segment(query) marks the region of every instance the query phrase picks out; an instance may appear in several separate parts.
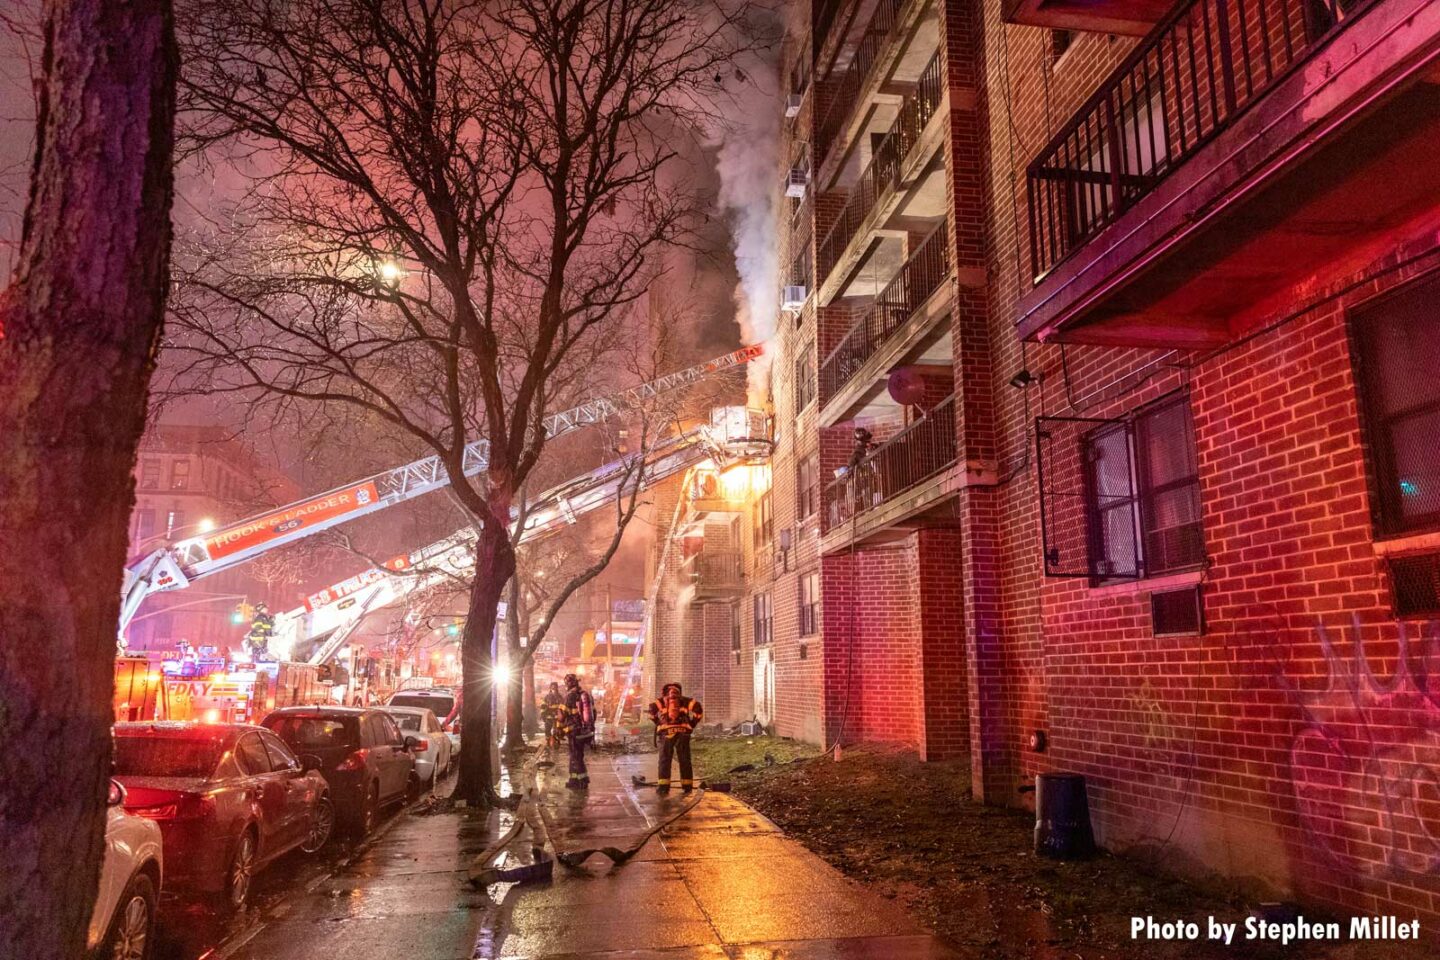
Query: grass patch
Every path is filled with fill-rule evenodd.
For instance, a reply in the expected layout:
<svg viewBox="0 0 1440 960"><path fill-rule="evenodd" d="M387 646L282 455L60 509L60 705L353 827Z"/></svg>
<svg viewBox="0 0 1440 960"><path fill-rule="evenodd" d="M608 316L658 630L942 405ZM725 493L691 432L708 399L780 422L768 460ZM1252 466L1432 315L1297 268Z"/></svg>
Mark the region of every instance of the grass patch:
<svg viewBox="0 0 1440 960"><path fill-rule="evenodd" d="M768 735L744 736L732 735L708 736L701 734L692 738L692 753L697 775L714 778L723 778L737 766L752 765L760 772L777 764L786 764L797 758L813 755L818 749L812 745ZM741 775L730 774L732 780Z"/></svg>
<svg viewBox="0 0 1440 960"><path fill-rule="evenodd" d="M1242 942L1229 946L1202 940L1191 942L1131 941L1130 922L1133 916L1193 920L1204 930L1207 916L1242 925L1254 900L1233 884L1186 882L1167 872L1181 853L1164 847L1141 860L1104 855L1085 862L1058 862L1037 858L1032 851L1034 818L1024 811L985 806L971 800L968 761L921 764L913 754L876 748L847 749L841 762L828 759L763 766L765 752L778 759L815 753L812 747L764 737L696 740L697 765L712 775L742 762L758 763L756 771L729 776L735 793L848 876L901 903L919 920L969 956L998 960L1136 958L1167 960L1256 958L1260 960L1395 960L1434 956L1433 947L1406 943L1292 944L1283 949Z"/></svg>

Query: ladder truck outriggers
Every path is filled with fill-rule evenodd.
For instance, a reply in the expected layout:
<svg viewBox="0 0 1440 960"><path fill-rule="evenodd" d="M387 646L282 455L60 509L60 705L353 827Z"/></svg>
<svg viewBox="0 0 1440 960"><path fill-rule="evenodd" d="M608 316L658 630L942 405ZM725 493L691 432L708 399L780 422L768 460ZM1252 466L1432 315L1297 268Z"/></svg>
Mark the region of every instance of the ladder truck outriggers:
<svg viewBox="0 0 1440 960"><path fill-rule="evenodd" d="M439 457L429 457L158 549L124 570L120 637L147 596L182 589L197 580L227 570L290 543L444 487L449 479ZM546 534L621 496L632 481L648 485L683 470L708 457L725 462L769 454L769 419L743 407L722 407L713 412L710 423L663 440L654 449L609 463L546 492L530 505L521 542ZM467 527L424 548L352 577L312 596L302 607L278 615L275 628L276 652L291 654L305 644L326 638L308 659L317 666L332 657L369 612L388 607L413 592L454 576L465 576L471 566L475 531ZM546 417L542 426L550 439L605 420L648 399L745 364L761 355L763 347L754 345L620 392ZM465 447L464 476L481 474L488 464L488 441L478 440Z"/></svg>

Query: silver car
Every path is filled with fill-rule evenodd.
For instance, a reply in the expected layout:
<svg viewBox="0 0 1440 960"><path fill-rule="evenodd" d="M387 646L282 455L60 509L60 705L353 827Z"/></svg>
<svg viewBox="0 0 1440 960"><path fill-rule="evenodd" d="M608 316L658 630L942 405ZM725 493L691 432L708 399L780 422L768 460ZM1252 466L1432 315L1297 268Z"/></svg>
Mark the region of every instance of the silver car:
<svg viewBox="0 0 1440 960"><path fill-rule="evenodd" d="M106 815L105 845L99 889L88 933L87 946L95 960L144 960L151 955L163 862L161 829L154 821L124 813L125 790L118 782L110 780Z"/></svg>
<svg viewBox="0 0 1440 960"><path fill-rule="evenodd" d="M416 776L424 787L433 787L439 777L443 777L449 771L452 761L452 744L433 711L424 707L390 705L383 708L397 723L406 737L418 737L424 744L423 749L413 750Z"/></svg>

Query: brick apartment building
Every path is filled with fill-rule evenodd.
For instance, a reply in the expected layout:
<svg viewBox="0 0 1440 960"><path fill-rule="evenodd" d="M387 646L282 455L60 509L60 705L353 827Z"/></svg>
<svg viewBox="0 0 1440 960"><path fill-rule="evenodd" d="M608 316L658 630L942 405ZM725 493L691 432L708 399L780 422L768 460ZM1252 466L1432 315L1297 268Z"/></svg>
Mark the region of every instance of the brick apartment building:
<svg viewBox="0 0 1440 960"><path fill-rule="evenodd" d="M1108 849L1163 851L1168 863L1258 881L1276 893L1346 912L1392 912L1440 922L1440 705L1430 674L1440 663L1440 87L1440 3L1412 0L818 0L789 46L780 239L788 272L772 355L773 457L727 497L691 478L669 484L657 510L681 518L662 554L653 675L685 679L719 719L761 718L779 733L820 743L878 741L970 763L976 798L1007 806L1029 802L1017 789L1045 769L1085 773L1098 837ZM854 465L857 425L874 438Z"/></svg>
<svg viewBox="0 0 1440 960"><path fill-rule="evenodd" d="M219 427L163 424L149 428L141 441L135 473L136 499L130 522L130 557L138 557L169 541L187 538L299 497L298 488L285 477L262 468L231 432ZM293 605L300 595L297 584L271 565L253 563L205 578L186 591L151 596L126 631L131 651L173 650L181 638L199 646L236 647L248 626L231 623L231 613L242 600L267 602L274 614Z"/></svg>

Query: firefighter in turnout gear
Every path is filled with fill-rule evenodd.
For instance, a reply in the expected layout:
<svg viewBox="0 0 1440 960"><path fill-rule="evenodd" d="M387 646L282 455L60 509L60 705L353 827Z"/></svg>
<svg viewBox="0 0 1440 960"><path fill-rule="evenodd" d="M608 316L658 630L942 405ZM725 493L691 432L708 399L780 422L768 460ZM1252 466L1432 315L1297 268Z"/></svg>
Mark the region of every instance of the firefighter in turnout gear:
<svg viewBox="0 0 1440 960"><path fill-rule="evenodd" d="M669 791L672 762L678 757L682 790L687 793L693 789L694 782L691 753L691 735L703 718L703 708L698 700L683 695L680 683L671 682L662 687L661 696L649 705L650 717L656 725L656 735L659 741L659 758L657 782L657 793L664 794Z"/></svg>
<svg viewBox="0 0 1440 960"><path fill-rule="evenodd" d="M559 731L564 717L565 697L561 692L558 684L552 682L542 702L540 710L548 748L554 748L561 740Z"/></svg>
<svg viewBox="0 0 1440 960"><path fill-rule="evenodd" d="M569 778L567 784L567 789L586 790L589 786L589 778L584 756L585 751L595 737L595 712L591 694L581 687L578 677L574 674L568 674L565 678L566 694L560 731L568 738L569 756Z"/></svg>
<svg viewBox="0 0 1440 960"><path fill-rule="evenodd" d="M274 616L269 613L267 603L260 602L255 605L253 618L245 642L253 660L257 661L273 659L269 656L268 644L274 633L275 623Z"/></svg>

